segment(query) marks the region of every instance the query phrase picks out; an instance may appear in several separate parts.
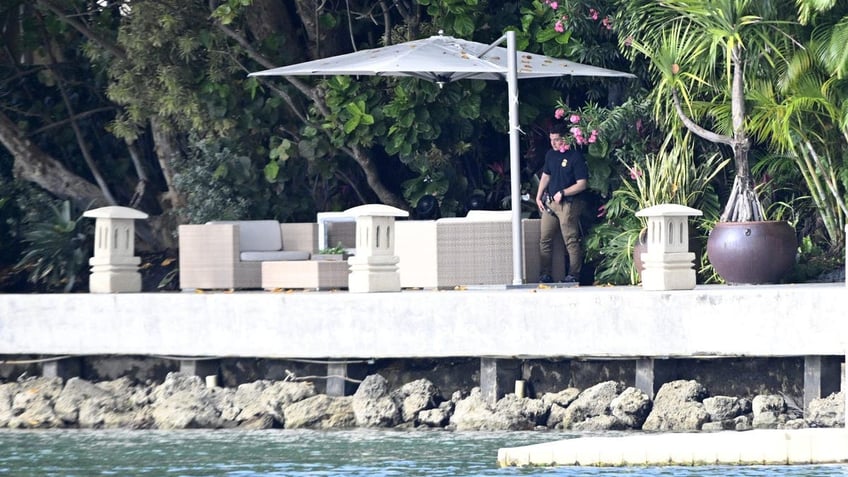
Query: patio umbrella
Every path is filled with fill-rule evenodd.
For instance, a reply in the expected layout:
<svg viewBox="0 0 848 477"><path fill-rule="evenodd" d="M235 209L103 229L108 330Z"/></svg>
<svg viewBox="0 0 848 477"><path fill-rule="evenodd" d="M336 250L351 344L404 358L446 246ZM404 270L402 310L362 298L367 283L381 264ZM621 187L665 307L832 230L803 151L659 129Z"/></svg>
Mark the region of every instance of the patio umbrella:
<svg viewBox="0 0 848 477"><path fill-rule="evenodd" d="M565 76L618 77L635 77L631 74L515 50L515 33L510 31L490 45L458 39L449 36L439 35L390 46L371 49L252 73L248 76L353 75L404 76L421 78L443 84L463 79L506 80L508 84L511 194L514 286L523 283L523 265L521 223L520 168L517 79ZM504 42L508 43L506 48L496 46Z"/></svg>

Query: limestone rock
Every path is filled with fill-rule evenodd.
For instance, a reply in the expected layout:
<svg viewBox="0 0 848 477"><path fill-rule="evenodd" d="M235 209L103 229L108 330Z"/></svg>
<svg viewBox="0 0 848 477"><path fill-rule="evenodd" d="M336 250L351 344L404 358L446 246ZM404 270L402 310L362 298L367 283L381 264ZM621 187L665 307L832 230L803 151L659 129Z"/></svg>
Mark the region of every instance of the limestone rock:
<svg viewBox="0 0 848 477"><path fill-rule="evenodd" d="M53 401L61 392L63 386L61 378L45 378L41 377L28 379L21 382L17 394L13 397L11 410L13 417L9 420L8 427L13 428L50 428L63 427L63 422L56 414L53 408Z"/></svg>
<svg viewBox="0 0 848 477"><path fill-rule="evenodd" d="M621 391L621 385L614 381L608 381L600 383L585 390L567 407L562 418L561 426L565 429L571 429L578 423L593 417L604 415L610 415L610 404L617 397Z"/></svg>
<svg viewBox="0 0 848 477"><path fill-rule="evenodd" d="M97 383L96 387L106 392L108 396L98 400L88 400L84 403L89 405L90 413L83 413L83 405L80 409L80 424L81 428L87 420L87 427L95 427L92 423L97 422L96 427L111 428L148 429L154 427L154 420L149 406L150 402L150 395L154 388L153 386L133 386L127 378L121 378L116 380ZM84 414L87 414L92 417L84 418Z"/></svg>
<svg viewBox="0 0 848 477"><path fill-rule="evenodd" d="M519 398L513 394L509 394L499 401L494 408L488 405L483 398L479 387L474 387L468 397L456 403L454 412L450 419L450 426L457 430L523 430L534 429L539 422L544 420L547 411L547 407L542 400L525 398Z"/></svg>
<svg viewBox="0 0 848 477"><path fill-rule="evenodd" d="M707 396L706 389L695 381L678 380L666 383L659 390L654 401L652 409L641 429L648 431L691 431L700 430L703 424L709 421L709 416L701 401Z"/></svg>
<svg viewBox="0 0 848 477"><path fill-rule="evenodd" d="M260 414L240 422L238 426L240 429L251 430L261 430L274 428L276 421L270 414Z"/></svg>
<svg viewBox="0 0 848 477"><path fill-rule="evenodd" d="M709 415L711 421L716 422L727 420L731 420L743 413L742 412L738 399L734 397L724 396L714 396L703 399L704 408Z"/></svg>
<svg viewBox="0 0 848 477"><path fill-rule="evenodd" d="M547 420L545 424L547 428L554 429L563 429L563 419L566 414L566 408L558 404L552 403L550 408Z"/></svg>
<svg viewBox="0 0 848 477"><path fill-rule="evenodd" d="M210 388L214 397L215 406L219 411L224 427L237 427L240 422L239 417L243 410L236 403L236 395L238 392L238 388L234 389L224 388Z"/></svg>
<svg viewBox="0 0 848 477"><path fill-rule="evenodd" d="M620 423L622 429L640 429L645 421L651 409L652 405L650 398L642 391L634 387L628 387L610 402L610 412Z"/></svg>
<svg viewBox="0 0 848 477"><path fill-rule="evenodd" d="M151 402L155 402L162 399L166 399L171 396L180 392L186 392L199 394L208 389L199 376L192 375L178 372L170 372L166 377L165 381L160 385L155 387L150 396Z"/></svg>
<svg viewBox="0 0 848 477"><path fill-rule="evenodd" d="M11 382L13 383L0 384L0 428L6 427L10 421L15 415L12 410L12 404L14 397L20 390L20 385L17 383Z"/></svg>
<svg viewBox="0 0 848 477"><path fill-rule="evenodd" d="M739 431L745 431L753 429L752 422L752 417L747 414L745 415L739 416L733 420L734 424L734 430Z"/></svg>
<svg viewBox="0 0 848 477"><path fill-rule="evenodd" d="M231 405L222 410L222 418L225 411L229 417L237 408L238 412L232 419L239 427L248 427L254 429L263 429L273 427L275 421L283 425L283 415L277 411L278 403L271 403L265 393L272 382L265 380L260 380L250 383L245 383L238 386L233 396Z"/></svg>
<svg viewBox="0 0 848 477"><path fill-rule="evenodd" d="M845 398L843 393L839 392L822 399L813 399L808 406L808 416L807 420L811 426L820 427L844 427L845 423Z"/></svg>
<svg viewBox="0 0 848 477"><path fill-rule="evenodd" d="M223 422L220 417L220 412L214 407L214 396L210 397L210 391L200 377L176 373L169 373L164 383L154 389L151 395L153 399L151 408L155 426L160 429L215 428L222 427Z"/></svg>
<svg viewBox="0 0 848 477"><path fill-rule="evenodd" d="M449 420L450 414L446 409L440 408L434 408L420 411L416 420L421 424L430 427L443 427Z"/></svg>
<svg viewBox="0 0 848 477"><path fill-rule="evenodd" d="M353 410L352 397L335 397L319 394L291 404L284 409L285 429L309 428L318 429L350 428L356 426L356 417Z"/></svg>
<svg viewBox="0 0 848 477"><path fill-rule="evenodd" d="M624 430L625 428L624 424L614 416L610 415L601 415L591 417L583 421L575 423L572 427L573 430L584 432L590 431L595 432L614 430Z"/></svg>
<svg viewBox="0 0 848 477"><path fill-rule="evenodd" d="M77 377L73 377L68 380L54 404L54 409L58 417L64 421L67 425L74 425L78 421L80 405L87 400L102 400L110 397L110 393L96 386L95 384Z"/></svg>
<svg viewBox="0 0 848 477"><path fill-rule="evenodd" d="M360 385L353 396L352 404L358 427L392 427L402 422L399 408L388 392L388 384L386 379L378 374L367 376Z"/></svg>
<svg viewBox="0 0 848 477"><path fill-rule="evenodd" d="M507 430L529 430L544 424L550 408L545 402L540 399L520 398L513 394L508 394L496 403L495 410L495 414L502 416L503 420L510 423Z"/></svg>
<svg viewBox="0 0 848 477"><path fill-rule="evenodd" d="M774 429L786 421L785 411L786 407L783 397L779 395L756 395L752 402L752 408L753 416L752 427L759 429Z"/></svg>
<svg viewBox="0 0 848 477"><path fill-rule="evenodd" d="M786 421L782 428L795 430L800 429L804 429L808 427L807 422L803 419L791 419Z"/></svg>
<svg viewBox="0 0 848 477"><path fill-rule="evenodd" d="M726 430L732 430L734 425L735 425L733 420L725 420L721 421L712 421L704 423L701 428L701 431L706 432L710 432Z"/></svg>
<svg viewBox="0 0 848 477"><path fill-rule="evenodd" d="M541 398L548 406L555 404L563 408L567 408L580 394L580 390L576 388L571 387L555 393L545 393Z"/></svg>
<svg viewBox="0 0 848 477"><path fill-rule="evenodd" d="M401 414L401 418L403 422L413 422L418 417L420 412L425 410L434 408L436 405L436 400L440 393L439 389L433 383L426 379L420 379L404 385L390 394L392 398L398 406Z"/></svg>
<svg viewBox="0 0 848 477"><path fill-rule="evenodd" d="M454 412L450 418L450 424L457 430L491 430L500 429L504 426L495 422L495 417L493 409L487 404L483 398L479 387L474 387L467 397L456 402Z"/></svg>

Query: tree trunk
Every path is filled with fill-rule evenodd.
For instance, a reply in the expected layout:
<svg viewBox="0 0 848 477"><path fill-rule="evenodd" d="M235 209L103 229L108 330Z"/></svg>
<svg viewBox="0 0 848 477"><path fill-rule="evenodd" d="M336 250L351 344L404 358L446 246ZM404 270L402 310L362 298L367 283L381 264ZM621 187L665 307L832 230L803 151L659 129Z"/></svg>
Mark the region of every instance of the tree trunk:
<svg viewBox="0 0 848 477"><path fill-rule="evenodd" d="M14 157L13 173L17 179L35 183L55 196L64 199L69 199L82 208L105 206L108 202L98 187L89 181L68 170L63 164L47 154L23 135L22 133L6 115L0 112L0 141Z"/></svg>
<svg viewBox="0 0 848 477"><path fill-rule="evenodd" d="M292 20L284 3L277 0L254 0L250 8L245 9L245 16L249 30L256 39L256 43L260 44L270 37L277 34L282 31L287 32L294 32L295 30Z"/></svg>
<svg viewBox="0 0 848 477"><path fill-rule="evenodd" d="M376 166L363 149L356 145L350 153L351 157L353 157L363 170L366 176L366 180L370 187L376 194L382 203L388 205L404 210L408 209L408 205L399 197L383 185L379 177Z"/></svg>
<svg viewBox="0 0 848 477"><path fill-rule="evenodd" d="M733 135L730 145L734 154L735 174L734 184L726 206L719 220L725 222L760 221L764 219L763 210L755 189L750 173L749 157L750 141L746 131L744 121L746 113L744 91L744 70L743 53L740 46L736 45L731 52L733 71L731 90L731 115Z"/></svg>
<svg viewBox="0 0 848 477"><path fill-rule="evenodd" d="M150 121L155 152L168 190L158 199L163 210L178 209L185 206L185 200L175 188L173 183L174 173L172 165L173 161L181 156L181 151L174 135L167 131L154 116Z"/></svg>
<svg viewBox="0 0 848 477"><path fill-rule="evenodd" d="M326 28L322 29L319 17L323 13L337 13L335 12L323 11L327 4L325 0L295 0L296 9L303 25L308 39L308 45L309 59L317 59L332 56L341 52L340 46L343 40L349 37L343 32L341 28L336 28L330 29ZM340 22L339 25L347 25L347 22Z"/></svg>
<svg viewBox="0 0 848 477"><path fill-rule="evenodd" d="M731 108L733 135L731 146L734 152L736 175L740 177L743 181L748 181L750 173L748 158L748 153L750 146L744 124L746 111L745 107L744 86L744 66L741 48L738 44L732 48L731 52L733 71L731 90Z"/></svg>

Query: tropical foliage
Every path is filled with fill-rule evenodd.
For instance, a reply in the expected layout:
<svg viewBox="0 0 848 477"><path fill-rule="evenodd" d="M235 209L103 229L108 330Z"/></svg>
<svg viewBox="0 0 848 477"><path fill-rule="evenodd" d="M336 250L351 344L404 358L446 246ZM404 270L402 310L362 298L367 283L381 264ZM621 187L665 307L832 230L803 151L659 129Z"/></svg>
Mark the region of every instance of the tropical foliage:
<svg viewBox="0 0 848 477"><path fill-rule="evenodd" d="M80 288L87 283L88 259L93 246L93 220L85 218L73 209L70 201L63 201L57 204L52 204L46 213L34 215L24 225L23 240L28 246L27 251L16 266L26 272L29 281L43 291L58 291L69 292Z"/></svg>
<svg viewBox="0 0 848 477"><path fill-rule="evenodd" d="M788 12L794 11L794 1L713 0L653 2L636 0L621 2L622 45L632 59L646 58L650 62L648 71L655 84L653 91L655 117L667 119L666 126L674 128L674 122L679 122L694 134L708 141L729 147L734 157L735 180L721 219L725 221L764 220L763 209L755 189L749 162L749 153L752 148L748 99L754 91L775 85L786 60L798 46L798 31Z"/></svg>

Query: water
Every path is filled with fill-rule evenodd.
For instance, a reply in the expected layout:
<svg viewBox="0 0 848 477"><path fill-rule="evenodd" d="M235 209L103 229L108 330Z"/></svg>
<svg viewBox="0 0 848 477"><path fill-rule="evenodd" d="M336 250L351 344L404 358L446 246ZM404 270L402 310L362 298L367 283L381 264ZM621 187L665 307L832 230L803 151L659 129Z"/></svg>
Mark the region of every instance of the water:
<svg viewBox="0 0 848 477"><path fill-rule="evenodd" d="M499 469L496 464L497 448L547 442L566 437L565 434L542 432L501 432L497 433L429 431L361 430L343 431L276 430L260 431L167 431L57 430L31 431L0 430L0 475L13 477L50 476L178 476L182 477L211 476L249 477L266 476L366 476L370 477L415 476L638 476L818 477L848 476L848 465L809 466L695 467L579 468L575 467L514 469Z"/></svg>

